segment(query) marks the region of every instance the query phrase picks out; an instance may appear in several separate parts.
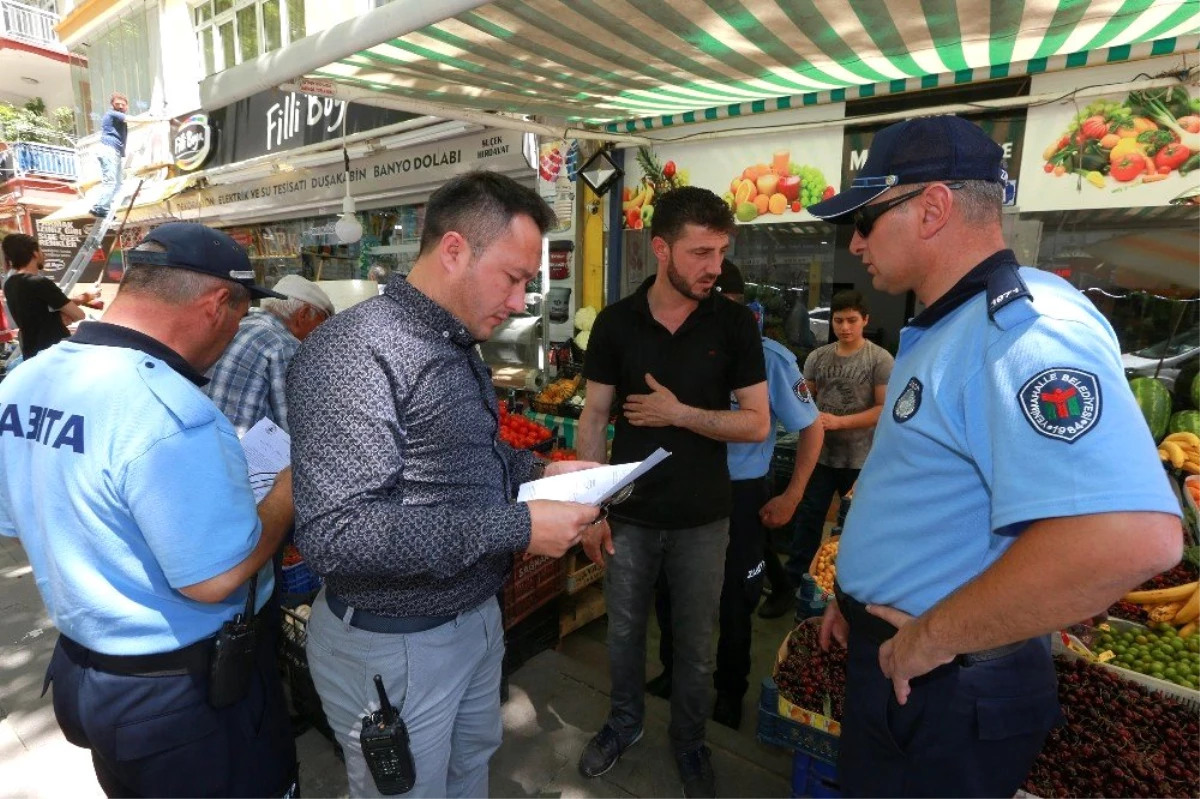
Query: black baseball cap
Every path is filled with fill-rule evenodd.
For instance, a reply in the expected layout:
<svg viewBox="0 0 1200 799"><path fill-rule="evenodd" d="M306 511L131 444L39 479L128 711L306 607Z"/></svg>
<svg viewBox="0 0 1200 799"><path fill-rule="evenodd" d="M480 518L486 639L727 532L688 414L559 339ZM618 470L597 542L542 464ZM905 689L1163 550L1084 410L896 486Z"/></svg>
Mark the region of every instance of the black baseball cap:
<svg viewBox="0 0 1200 799"><path fill-rule="evenodd" d="M133 249L126 252L126 259L129 264L146 264L182 268L239 283L249 290L251 296L257 299L266 298L289 299L284 295L255 284L253 268L245 249L226 233L197 223L185 222L172 222L161 225L148 233L138 245L153 242L162 246L166 252L158 252Z"/></svg>
<svg viewBox="0 0 1200 799"><path fill-rule="evenodd" d="M725 294L745 295L745 284L740 269L727 258L723 260L721 273L714 285L716 291Z"/></svg>
<svg viewBox="0 0 1200 799"><path fill-rule="evenodd" d="M1003 149L974 123L952 115L943 115L909 120L891 125L878 132L871 143L867 161L849 188L825 201L809 206L806 210L817 218L837 224L853 223L853 213L894 186L909 184L974 180L1004 184L1008 180L1003 161Z"/></svg>

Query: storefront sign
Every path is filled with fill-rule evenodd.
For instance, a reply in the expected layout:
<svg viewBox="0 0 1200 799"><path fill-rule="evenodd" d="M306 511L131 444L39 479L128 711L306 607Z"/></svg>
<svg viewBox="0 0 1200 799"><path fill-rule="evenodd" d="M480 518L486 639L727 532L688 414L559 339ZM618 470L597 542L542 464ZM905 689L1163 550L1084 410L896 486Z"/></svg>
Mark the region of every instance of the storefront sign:
<svg viewBox="0 0 1200 799"><path fill-rule="evenodd" d="M844 113L844 105L826 105L816 109L797 109L747 118L744 122L746 128L765 127L762 131L740 137L658 145L651 149L626 152L625 188L622 198L625 229L638 229L652 225L654 196L681 185L694 185L712 190L730 205L739 224L766 224L809 221L814 218L803 209L836 192L842 153L842 130L836 127L807 130L777 131L780 126L824 119Z"/></svg>
<svg viewBox="0 0 1200 799"><path fill-rule="evenodd" d="M352 195L360 200L372 196L428 187L430 191L452 176L479 168L511 173L529 168L522 150L523 133L495 130L386 153L352 161L350 172L346 173L340 164L316 169L278 174L263 180L221 186L184 194L171 201L171 209L178 214L195 214L201 217L277 211L282 207L340 202L349 179Z"/></svg>
<svg viewBox="0 0 1200 799"><path fill-rule="evenodd" d="M209 123L216 135L210 166L220 166L316 143L340 139L344 133L349 135L413 119L416 115L359 104L352 104L311 94L270 90L252 96L235 104L208 113Z"/></svg>
<svg viewBox="0 0 1200 799"><path fill-rule="evenodd" d="M195 113L182 119L173 128L173 155L175 164L180 170L193 171L204 165L212 150L213 138L207 115L202 113Z"/></svg>
<svg viewBox="0 0 1200 799"><path fill-rule="evenodd" d="M1124 84L1155 75L1185 72L1189 66L1182 56L1037 75L1032 78L1031 94L1062 95L1065 100L1029 108L1026 135L1030 154L1020 174L1025 193L1020 203L1021 211L1055 211L1085 209L1167 206L1175 197L1200 190L1200 97L1193 83L1158 89L1130 90L1099 96L1075 98L1071 93L1080 87Z"/></svg>
<svg viewBox="0 0 1200 799"><path fill-rule="evenodd" d="M1026 126L1026 113L1024 109L996 113L959 115L978 125L1003 149L1008 177L1004 205L1014 205L1017 201L1017 178L1021 169ZM845 147L841 172L843 185L849 185L867 161L870 145L875 135L886 126L877 125L863 128L846 128Z"/></svg>
<svg viewBox="0 0 1200 799"><path fill-rule="evenodd" d="M59 222L46 222L40 219L35 221L36 237L45 260L43 273L52 280L58 281L81 248L94 222L90 219ZM94 280L96 273L102 264L98 262L93 265L89 265L81 279L85 281Z"/></svg>

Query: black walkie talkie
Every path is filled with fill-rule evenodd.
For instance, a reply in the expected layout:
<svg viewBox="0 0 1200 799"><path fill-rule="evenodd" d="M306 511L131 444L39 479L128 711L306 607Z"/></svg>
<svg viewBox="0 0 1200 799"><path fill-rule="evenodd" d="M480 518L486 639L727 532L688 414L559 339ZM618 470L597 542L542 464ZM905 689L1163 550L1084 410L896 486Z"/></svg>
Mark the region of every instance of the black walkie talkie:
<svg viewBox="0 0 1200 799"><path fill-rule="evenodd" d="M411 791L415 784L416 777L407 728L387 697L381 675L376 674L374 680L381 706L379 711L362 718L361 747L366 762L379 792L385 795L398 795Z"/></svg>

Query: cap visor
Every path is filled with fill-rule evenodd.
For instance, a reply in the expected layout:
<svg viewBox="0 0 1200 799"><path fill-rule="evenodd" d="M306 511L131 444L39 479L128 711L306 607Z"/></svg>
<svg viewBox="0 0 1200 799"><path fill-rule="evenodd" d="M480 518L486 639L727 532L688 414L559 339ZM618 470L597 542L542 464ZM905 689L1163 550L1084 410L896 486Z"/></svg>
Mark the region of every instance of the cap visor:
<svg viewBox="0 0 1200 799"><path fill-rule="evenodd" d="M850 224L853 220L852 216L853 212L888 190L887 186L879 188L851 188L836 195L828 200L809 206L805 209L814 217L835 224Z"/></svg>
<svg viewBox="0 0 1200 799"><path fill-rule="evenodd" d="M252 297L256 299L273 298L284 300L290 299L285 295L280 293L255 284L251 285L244 284L249 291Z"/></svg>

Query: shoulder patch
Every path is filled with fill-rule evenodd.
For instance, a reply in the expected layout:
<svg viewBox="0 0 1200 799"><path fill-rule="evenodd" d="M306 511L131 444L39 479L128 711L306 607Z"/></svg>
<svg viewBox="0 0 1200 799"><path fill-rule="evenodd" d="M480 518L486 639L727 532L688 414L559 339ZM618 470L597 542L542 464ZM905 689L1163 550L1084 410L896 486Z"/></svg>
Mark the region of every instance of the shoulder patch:
<svg viewBox="0 0 1200 799"><path fill-rule="evenodd" d="M1099 419L1101 412L1101 387L1096 375L1079 369L1059 367L1040 372L1025 383L1019 391L1018 398L1023 414L1029 423L1039 434L1068 443L1073 443L1092 429Z"/></svg>
<svg viewBox="0 0 1200 799"><path fill-rule="evenodd" d="M811 403L812 399L810 391L804 378L802 377L793 385L793 390L796 398L805 403Z"/></svg>
<svg viewBox="0 0 1200 799"><path fill-rule="evenodd" d="M986 292L987 300L987 309L989 317L993 317L997 311L1014 301L1022 297L1031 299L1032 295L1020 275L1016 265L1008 265L996 269L989 278Z"/></svg>
<svg viewBox="0 0 1200 799"><path fill-rule="evenodd" d="M919 379L914 376L909 381L895 402L892 413L893 419L898 423L904 423L914 416L918 411L921 403L923 391L923 385Z"/></svg>

